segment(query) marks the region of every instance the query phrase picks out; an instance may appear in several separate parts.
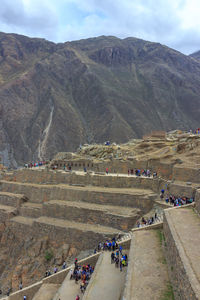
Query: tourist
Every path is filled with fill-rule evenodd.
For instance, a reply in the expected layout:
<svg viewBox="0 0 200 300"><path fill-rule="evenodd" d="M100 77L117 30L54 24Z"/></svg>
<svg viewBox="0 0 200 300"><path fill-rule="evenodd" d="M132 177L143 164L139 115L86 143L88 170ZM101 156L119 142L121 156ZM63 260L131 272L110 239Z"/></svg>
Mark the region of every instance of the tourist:
<svg viewBox="0 0 200 300"><path fill-rule="evenodd" d="M115 245L116 245L115 241L112 241L112 250L115 251Z"/></svg>
<svg viewBox="0 0 200 300"><path fill-rule="evenodd" d="M115 262L115 267L117 267L118 269L119 265L119 259L120 258L116 257Z"/></svg>
<svg viewBox="0 0 200 300"><path fill-rule="evenodd" d="M11 292L11 288L8 288L7 295L8 296L9 296Z"/></svg>
<svg viewBox="0 0 200 300"><path fill-rule="evenodd" d="M24 296L23 299L26 300L27 300L27 296Z"/></svg>
<svg viewBox="0 0 200 300"><path fill-rule="evenodd" d="M72 280L73 276L73 270L71 268L69 274L70 272L70 280Z"/></svg>
<svg viewBox="0 0 200 300"><path fill-rule="evenodd" d="M120 259L120 271L122 271L122 261Z"/></svg>
<svg viewBox="0 0 200 300"><path fill-rule="evenodd" d="M67 265L65 261L64 260L62 267L62 269L66 269Z"/></svg>
<svg viewBox="0 0 200 300"><path fill-rule="evenodd" d="M106 168L106 173L108 176L108 168Z"/></svg>
<svg viewBox="0 0 200 300"><path fill-rule="evenodd" d="M78 260L76 257L74 262L75 266L77 266Z"/></svg>
<svg viewBox="0 0 200 300"><path fill-rule="evenodd" d="M111 264L114 263L115 259L115 255L113 251L111 254Z"/></svg>
<svg viewBox="0 0 200 300"><path fill-rule="evenodd" d="M55 265L54 269L54 273L57 273L58 269Z"/></svg>
<svg viewBox="0 0 200 300"><path fill-rule="evenodd" d="M80 299L79 295L77 295L75 300L80 300Z"/></svg>
<svg viewBox="0 0 200 300"><path fill-rule="evenodd" d="M23 287L22 282L20 282L19 287L20 291Z"/></svg>
<svg viewBox="0 0 200 300"><path fill-rule="evenodd" d="M101 241L98 245L98 250L99 252L102 248L102 246Z"/></svg>

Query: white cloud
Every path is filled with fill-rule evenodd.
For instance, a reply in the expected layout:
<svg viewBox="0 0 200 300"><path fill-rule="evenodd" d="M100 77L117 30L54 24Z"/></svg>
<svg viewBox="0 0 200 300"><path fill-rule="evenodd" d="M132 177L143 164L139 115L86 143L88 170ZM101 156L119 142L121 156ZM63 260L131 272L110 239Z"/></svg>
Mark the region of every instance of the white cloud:
<svg viewBox="0 0 200 300"><path fill-rule="evenodd" d="M101 35L113 35L124 38L124 37L131 36L162 43L181 51L185 53L189 53L200 49L200 4L199 0L161 0L157 1L153 0L75 0L14 0L1 0L0 21L1 30L10 31L36 36L44 37L59 42Z"/></svg>

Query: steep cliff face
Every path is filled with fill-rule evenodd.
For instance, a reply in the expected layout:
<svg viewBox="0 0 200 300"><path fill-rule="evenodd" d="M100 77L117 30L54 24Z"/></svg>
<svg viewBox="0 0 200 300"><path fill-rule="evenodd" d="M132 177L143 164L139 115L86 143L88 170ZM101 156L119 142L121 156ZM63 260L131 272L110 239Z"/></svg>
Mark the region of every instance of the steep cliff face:
<svg viewBox="0 0 200 300"><path fill-rule="evenodd" d="M170 130L175 128L186 129L199 127L200 95L200 63L192 57L187 56L159 44L132 38L122 40L114 37L102 37L61 44L56 44L40 39L32 39L18 35L0 33L0 154L7 165L14 165L33 160L51 158L56 152L75 150L80 143L101 142L107 139L118 142L124 142L133 137L139 137L152 130Z"/></svg>

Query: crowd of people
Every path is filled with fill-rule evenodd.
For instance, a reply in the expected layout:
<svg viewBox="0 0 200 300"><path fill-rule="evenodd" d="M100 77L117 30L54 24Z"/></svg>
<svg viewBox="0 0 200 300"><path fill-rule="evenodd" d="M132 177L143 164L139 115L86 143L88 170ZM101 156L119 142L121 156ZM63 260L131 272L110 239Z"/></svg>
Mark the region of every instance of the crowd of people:
<svg viewBox="0 0 200 300"><path fill-rule="evenodd" d="M127 254L123 254L122 252L122 248L121 251L119 248L119 250L117 249L115 253L114 250L111 254L111 264L115 263L115 267L118 268L120 268L120 271L122 271L122 268L128 266L128 258Z"/></svg>
<svg viewBox="0 0 200 300"><path fill-rule="evenodd" d="M94 271L94 267L89 264L87 265L80 266L78 265L78 261L76 258L74 264L74 269L71 269L70 272L70 280L75 280L75 282L77 285L80 280L80 289L81 293L84 293L88 284L92 274Z"/></svg>
<svg viewBox="0 0 200 300"><path fill-rule="evenodd" d="M99 242L98 246L94 249L94 255L98 250L98 252L102 251L106 251L106 250L110 251L112 250L114 251L119 248L119 246L115 237L114 237L110 240L106 240L106 242Z"/></svg>
<svg viewBox="0 0 200 300"><path fill-rule="evenodd" d="M31 163L33 162L24 164L24 167L27 168L39 167L47 164L47 162L45 161L38 161L40 162Z"/></svg>
<svg viewBox="0 0 200 300"><path fill-rule="evenodd" d="M190 204L194 202L194 198L190 197L192 198L184 197L177 197L173 195L169 195L171 196L166 197L165 202L168 204L170 204L174 206L181 206L186 204Z"/></svg>
<svg viewBox="0 0 200 300"><path fill-rule="evenodd" d="M184 205L193 203L196 200L192 197L181 196L177 196L169 194L166 197L165 195L165 191L166 190L162 189L160 194L160 198L162 201L165 197L165 202L168 204L175 206L175 207Z"/></svg>
<svg viewBox="0 0 200 300"><path fill-rule="evenodd" d="M154 176L152 177L157 177L157 172L153 172L149 169L128 169L128 177L129 175L133 175L140 176L149 177Z"/></svg>
<svg viewBox="0 0 200 300"><path fill-rule="evenodd" d="M136 225L138 229L139 228L140 228L144 226L151 225L160 220L160 216L159 218L157 212L155 212L154 216L145 218L146 217L142 217L141 221L138 221Z"/></svg>

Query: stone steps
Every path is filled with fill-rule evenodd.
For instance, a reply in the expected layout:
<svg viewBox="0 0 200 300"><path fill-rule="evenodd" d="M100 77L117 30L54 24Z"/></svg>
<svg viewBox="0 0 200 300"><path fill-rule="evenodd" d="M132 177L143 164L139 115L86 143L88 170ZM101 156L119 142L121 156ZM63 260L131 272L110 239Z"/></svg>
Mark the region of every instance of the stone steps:
<svg viewBox="0 0 200 300"><path fill-rule="evenodd" d="M129 255L129 263L126 283L123 298L128 300L149 299L150 295L155 300L165 299L165 295L169 293L169 282L168 271L161 245L160 236L160 230L152 229L148 230L140 229L133 232L132 237L131 245ZM170 295L166 299L170 300L174 299Z"/></svg>
<svg viewBox="0 0 200 300"><path fill-rule="evenodd" d="M141 211L138 209L129 207L125 207L105 205L96 204L78 201L77 202L73 201L51 200L43 204L43 215L50 217L65 219L73 221L94 224L103 224L106 226L117 228L121 230L126 230L132 229L136 221L141 215Z"/></svg>
<svg viewBox="0 0 200 300"><path fill-rule="evenodd" d="M200 262L199 258L200 248L200 219L199 215L195 212L192 206L184 207L177 208L171 208L164 211L164 221L163 225L166 242L167 254L167 260L169 265L170 273L171 278L173 278L172 282L174 289L176 297L184 300L189 299L200 299Z"/></svg>
<svg viewBox="0 0 200 300"><path fill-rule="evenodd" d="M45 284L43 283L39 290L37 292L34 296L32 300L52 300L53 298L60 286L60 284Z"/></svg>

